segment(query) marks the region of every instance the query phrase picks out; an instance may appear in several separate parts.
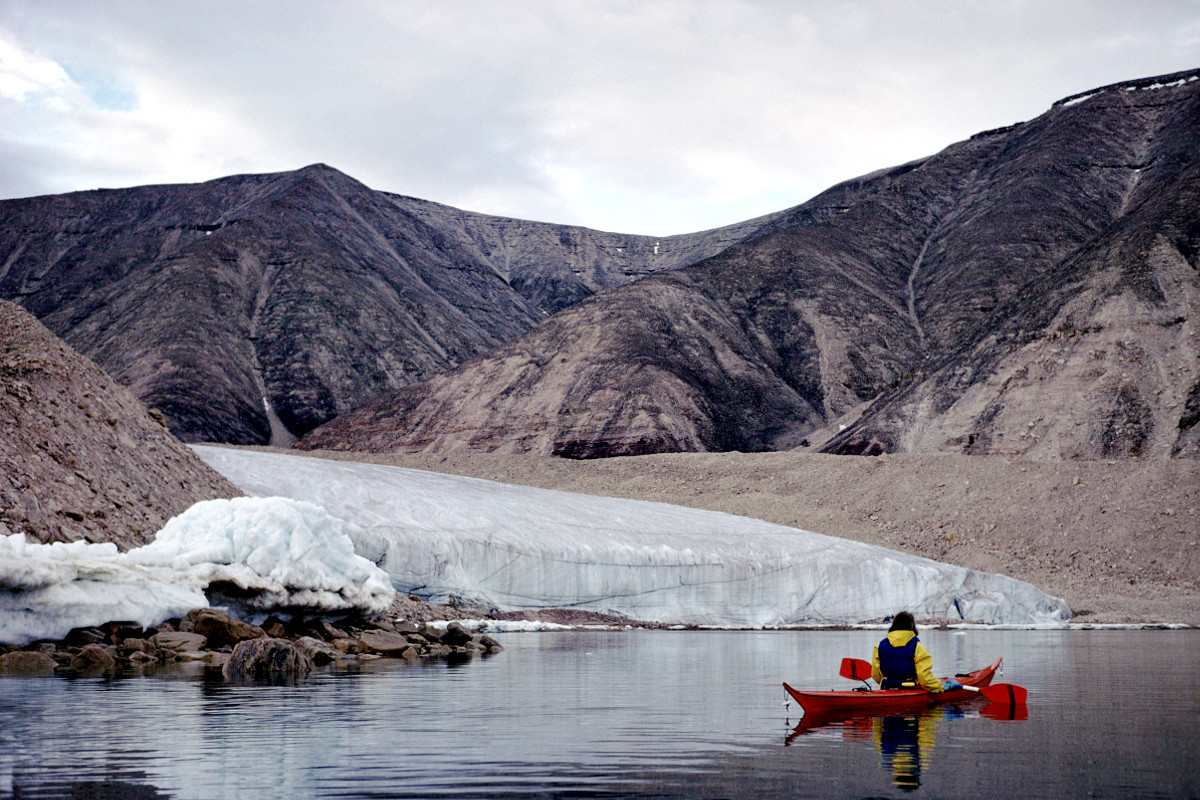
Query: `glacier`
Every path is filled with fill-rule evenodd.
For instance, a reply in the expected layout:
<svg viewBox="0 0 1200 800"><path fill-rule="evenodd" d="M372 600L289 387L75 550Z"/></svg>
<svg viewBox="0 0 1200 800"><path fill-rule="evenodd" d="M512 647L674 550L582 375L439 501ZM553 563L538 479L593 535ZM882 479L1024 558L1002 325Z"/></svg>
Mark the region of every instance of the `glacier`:
<svg viewBox="0 0 1200 800"><path fill-rule="evenodd" d="M236 587L237 604L250 614L300 608L322 612L340 612L353 608L373 612L384 611L395 597L390 578L373 563L354 552L353 535L366 535L312 503L280 498L239 498L199 502L169 521L150 544L121 554L113 543L30 543L23 534L0 536L0 642L21 645L42 639L61 639L73 628L126 620L147 627L209 605L209 594L219 587Z"/></svg>
<svg viewBox="0 0 1200 800"><path fill-rule="evenodd" d="M156 535L155 541L127 553L132 564L173 568L205 586L211 595L214 584L235 586L239 604L252 612L294 608L340 611L354 609L380 613L390 605L395 593L388 575L370 561L355 552L354 539L366 535L352 524L334 517L314 503L277 497L200 501L169 521Z"/></svg>
<svg viewBox="0 0 1200 800"><path fill-rule="evenodd" d="M136 622L145 627L209 604L200 585L183 578L176 570L135 565L111 543L94 544L82 541L46 544L28 542L24 534L0 535L0 643L22 645L41 639L61 639L73 628L96 625L115 620Z"/></svg>
<svg viewBox="0 0 1200 800"><path fill-rule="evenodd" d="M387 572L395 589L441 603L455 596L503 611L554 608L576 608L665 623L740 627L853 624L881 620L905 608L923 620L935 618L994 624L1040 625L1065 622L1071 615L1066 603L1024 582L861 543L737 516L671 505L546 490L402 468L281 453L192 445L194 452L248 495L285 497L312 502L348 523L356 551Z"/></svg>

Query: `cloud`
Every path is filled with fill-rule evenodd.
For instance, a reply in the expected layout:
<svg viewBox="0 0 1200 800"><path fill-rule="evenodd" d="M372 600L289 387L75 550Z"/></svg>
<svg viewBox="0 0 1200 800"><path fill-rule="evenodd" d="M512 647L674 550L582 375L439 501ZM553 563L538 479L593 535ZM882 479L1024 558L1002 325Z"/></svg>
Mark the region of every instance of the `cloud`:
<svg viewBox="0 0 1200 800"><path fill-rule="evenodd" d="M975 132L1035 116L1060 97L1107 83L1192 67L1200 25L1190 3L1156 3L1153 14L1122 2L1044 2L780 3L752 0L634 0L487 2L201 2L9 3L0 6L0 196L147 183L206 180L235 172L288 170L321 160L373 186L484 212L632 232L669 234L726 224L801 202L840 180L928 154Z"/></svg>
<svg viewBox="0 0 1200 800"><path fill-rule="evenodd" d="M0 36L0 98L21 103L29 102L32 96L56 93L70 87L71 82L66 72L54 61L40 57L24 50L15 42Z"/></svg>

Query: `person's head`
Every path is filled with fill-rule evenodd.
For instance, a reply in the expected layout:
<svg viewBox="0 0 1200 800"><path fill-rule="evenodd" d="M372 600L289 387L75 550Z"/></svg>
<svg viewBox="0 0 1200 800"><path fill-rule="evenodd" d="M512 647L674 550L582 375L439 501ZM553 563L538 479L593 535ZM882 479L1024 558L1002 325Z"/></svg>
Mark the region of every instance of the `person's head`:
<svg viewBox="0 0 1200 800"><path fill-rule="evenodd" d="M902 611L895 614L888 632L899 631L911 631L916 632L915 622L912 614L907 611Z"/></svg>

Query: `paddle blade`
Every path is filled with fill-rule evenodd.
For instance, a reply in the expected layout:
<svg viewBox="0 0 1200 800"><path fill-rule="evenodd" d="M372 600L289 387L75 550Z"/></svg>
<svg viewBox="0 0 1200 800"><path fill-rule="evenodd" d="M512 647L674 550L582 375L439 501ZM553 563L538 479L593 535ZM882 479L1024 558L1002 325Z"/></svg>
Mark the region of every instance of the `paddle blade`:
<svg viewBox="0 0 1200 800"><path fill-rule="evenodd" d="M871 663L861 659L848 658L844 658L841 663L839 676L854 680L865 681L871 678L872 672L872 667Z"/></svg>
<svg viewBox="0 0 1200 800"><path fill-rule="evenodd" d="M991 702L1004 705L1021 706L1026 705L1027 692L1025 688L1011 684L995 684L979 688L980 693Z"/></svg>

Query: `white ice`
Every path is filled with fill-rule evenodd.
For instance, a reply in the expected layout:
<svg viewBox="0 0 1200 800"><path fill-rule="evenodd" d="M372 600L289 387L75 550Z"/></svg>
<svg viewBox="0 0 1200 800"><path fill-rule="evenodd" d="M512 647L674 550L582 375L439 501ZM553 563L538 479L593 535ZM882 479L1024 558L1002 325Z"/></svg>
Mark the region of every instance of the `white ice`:
<svg viewBox="0 0 1200 800"><path fill-rule="evenodd" d="M23 645L39 639L61 639L74 627L90 626L118 620L150 626L208 604L201 587L179 575L175 570L133 565L112 543L94 544L83 542L44 544L27 542L24 534L0 536L0 643Z"/></svg>
<svg viewBox="0 0 1200 800"><path fill-rule="evenodd" d="M1064 621L1071 615L1065 603L1026 583L868 545L741 517L670 505L557 492L406 469L285 454L194 446L199 456L250 495L304 498L361 527L354 544L359 553L386 569L397 589L439 601L455 596L506 610L573 607L668 623L739 626L853 623L878 620L906 608L921 618L963 619L986 623L1043 624Z"/></svg>
<svg viewBox="0 0 1200 800"><path fill-rule="evenodd" d="M366 535L314 505L283 498L242 498L199 502L169 522L150 545L121 554L113 544L59 543L45 545L27 542L24 535L0 536L0 642L14 644L64 637L72 628L126 620L146 627L210 604L204 592L214 584L236 585L241 604L263 611L299 607L338 612L352 607L370 611L385 610L394 595L388 576L369 561L354 553L350 535Z"/></svg>
<svg viewBox="0 0 1200 800"><path fill-rule="evenodd" d="M308 502L278 497L201 501L170 521L157 533L155 541L128 554L132 564L171 567L210 587L215 583L232 584L251 593L241 603L260 610L293 607L333 610L360 609L380 612L388 607L395 594L387 574L354 551L353 539L365 536L353 524L329 515L325 509Z"/></svg>

